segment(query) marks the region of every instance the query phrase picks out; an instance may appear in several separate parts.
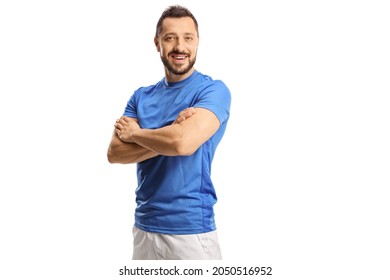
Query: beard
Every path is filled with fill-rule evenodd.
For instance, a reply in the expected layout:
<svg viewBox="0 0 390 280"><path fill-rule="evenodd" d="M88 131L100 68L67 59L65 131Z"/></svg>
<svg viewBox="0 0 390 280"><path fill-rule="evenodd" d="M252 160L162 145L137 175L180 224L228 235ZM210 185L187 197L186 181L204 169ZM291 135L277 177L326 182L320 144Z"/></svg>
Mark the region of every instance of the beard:
<svg viewBox="0 0 390 280"><path fill-rule="evenodd" d="M196 57L192 60L190 60L188 66L182 69L182 66L178 67L176 66L172 63L170 63L168 59L162 56L161 55L161 60L168 71L176 75L183 75L187 73L191 70L194 65L196 61Z"/></svg>

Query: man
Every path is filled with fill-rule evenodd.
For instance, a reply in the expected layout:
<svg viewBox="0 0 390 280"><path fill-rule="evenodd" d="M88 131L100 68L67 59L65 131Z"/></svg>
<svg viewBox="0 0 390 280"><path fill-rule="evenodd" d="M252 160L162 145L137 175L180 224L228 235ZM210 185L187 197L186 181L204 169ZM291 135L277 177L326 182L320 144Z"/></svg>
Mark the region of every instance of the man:
<svg viewBox="0 0 390 280"><path fill-rule="evenodd" d="M215 226L213 207L217 200L216 194L211 178L211 164L217 147L224 134L229 117L231 97L229 90L223 82L212 78L199 72L194 68L199 40L198 24L192 13L186 8L179 6L170 6L162 14L157 24L154 42L165 69L165 77L154 85L140 88L133 93L129 100L122 117L116 121L113 135L108 150L108 159L110 163L137 163L138 186L136 192L135 224L133 228L134 241L133 260L158 259L179 259L184 260L199 259L222 259Z"/></svg>

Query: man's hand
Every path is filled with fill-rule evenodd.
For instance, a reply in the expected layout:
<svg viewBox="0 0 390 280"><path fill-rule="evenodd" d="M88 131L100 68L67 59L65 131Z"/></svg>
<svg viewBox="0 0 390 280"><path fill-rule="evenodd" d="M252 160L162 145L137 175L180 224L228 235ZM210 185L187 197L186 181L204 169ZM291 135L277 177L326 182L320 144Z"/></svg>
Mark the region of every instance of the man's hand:
<svg viewBox="0 0 390 280"><path fill-rule="evenodd" d="M119 119L117 119L115 125L114 123L115 129L115 130L118 136L123 142L127 142L130 143L134 142L132 139L132 135L134 131L140 129L140 127L137 122L125 116L123 116Z"/></svg>
<svg viewBox="0 0 390 280"><path fill-rule="evenodd" d="M171 124L179 124L185 120L189 118L194 114L196 113L196 109L192 107L189 107L180 112L178 116L174 122Z"/></svg>

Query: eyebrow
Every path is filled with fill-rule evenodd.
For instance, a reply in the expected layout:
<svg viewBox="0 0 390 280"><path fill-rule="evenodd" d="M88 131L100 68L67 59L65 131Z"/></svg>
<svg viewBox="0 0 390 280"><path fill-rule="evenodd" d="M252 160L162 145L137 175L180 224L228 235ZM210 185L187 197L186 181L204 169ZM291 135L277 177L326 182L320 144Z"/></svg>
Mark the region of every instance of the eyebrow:
<svg viewBox="0 0 390 280"><path fill-rule="evenodd" d="M171 35L177 36L179 34L172 32L168 32L170 33L163 34L163 38L164 37ZM190 32L187 32L183 34L186 36L196 36L195 34Z"/></svg>

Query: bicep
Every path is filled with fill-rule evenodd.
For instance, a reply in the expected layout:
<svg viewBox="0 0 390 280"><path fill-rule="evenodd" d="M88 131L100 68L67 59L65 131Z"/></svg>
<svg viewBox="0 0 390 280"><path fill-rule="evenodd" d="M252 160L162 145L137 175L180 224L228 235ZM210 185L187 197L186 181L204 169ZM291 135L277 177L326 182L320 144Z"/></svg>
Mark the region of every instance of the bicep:
<svg viewBox="0 0 390 280"><path fill-rule="evenodd" d="M217 131L220 125L220 122L216 115L211 111L207 109L203 108L196 108L196 113L186 120L180 124L182 130L183 136L183 142L185 142L185 146L189 149L190 153L193 153Z"/></svg>

